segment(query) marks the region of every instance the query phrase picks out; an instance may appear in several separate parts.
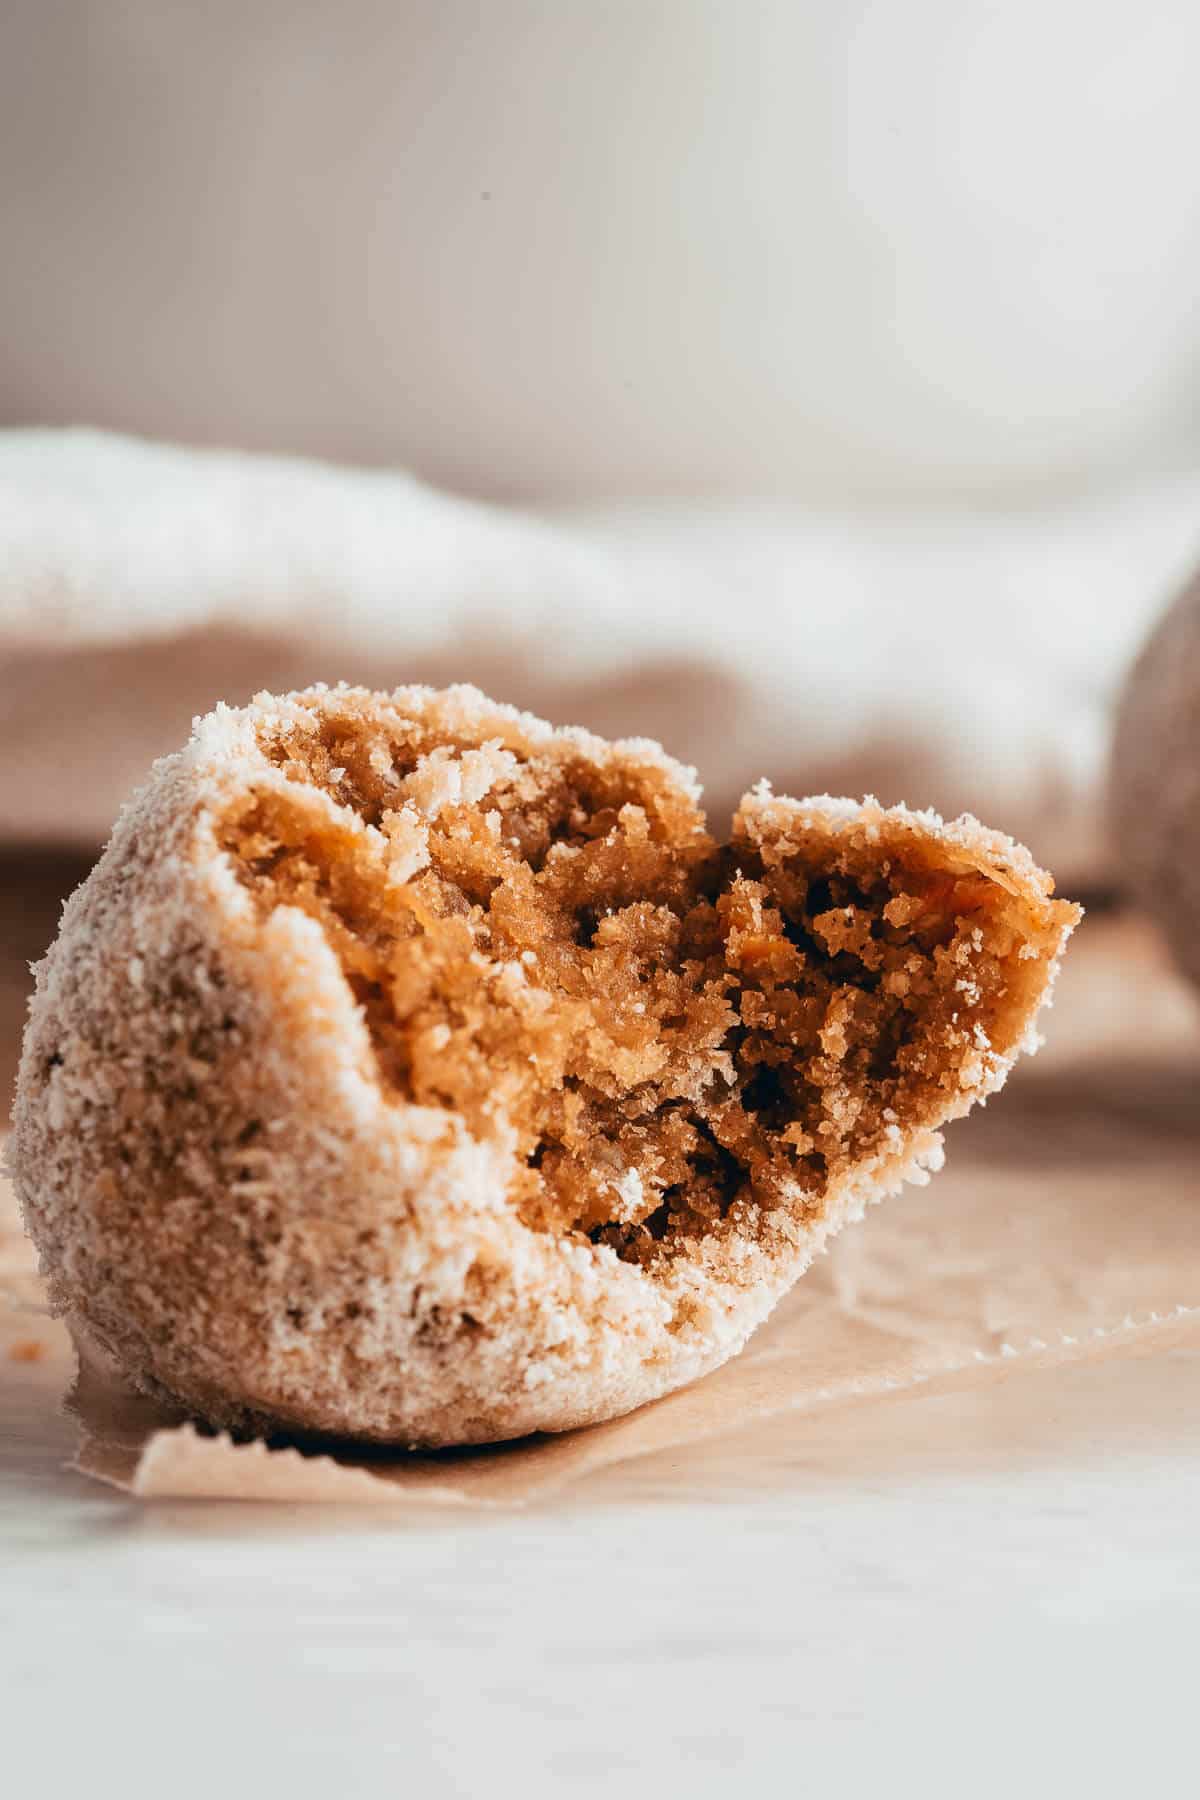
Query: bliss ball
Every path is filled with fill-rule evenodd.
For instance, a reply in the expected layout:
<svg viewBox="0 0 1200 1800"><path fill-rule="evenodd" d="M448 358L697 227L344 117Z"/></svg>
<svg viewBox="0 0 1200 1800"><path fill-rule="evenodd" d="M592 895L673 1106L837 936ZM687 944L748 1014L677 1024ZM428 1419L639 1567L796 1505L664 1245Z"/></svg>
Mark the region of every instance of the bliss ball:
<svg viewBox="0 0 1200 1800"><path fill-rule="evenodd" d="M66 907L58 940L39 969L21 1066L11 1155L16 1187L52 1293L82 1345L108 1356L134 1385L219 1428L423 1446L477 1443L607 1420L707 1373L737 1351L836 1229L941 1159L939 1127L1000 1085L1032 1028L1077 913L1022 850L974 822L847 801L747 795L726 844L709 835L694 776L646 739L608 743L579 730L556 730L466 687L373 693L339 686L215 710L129 803L98 866Z"/></svg>

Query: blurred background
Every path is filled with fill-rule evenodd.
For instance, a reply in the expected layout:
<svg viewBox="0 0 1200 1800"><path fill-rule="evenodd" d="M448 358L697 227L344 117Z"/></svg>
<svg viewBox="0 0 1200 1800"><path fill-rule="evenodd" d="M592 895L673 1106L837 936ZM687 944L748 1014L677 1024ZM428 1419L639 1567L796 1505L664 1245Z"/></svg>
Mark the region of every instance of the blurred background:
<svg viewBox="0 0 1200 1800"><path fill-rule="evenodd" d="M747 7L716 0L239 0L6 0L0 96L5 135L2 401L7 423L95 424L162 437L403 467L458 491L537 504L639 494L778 496L794 501L1023 501L1195 460L1200 451L1200 136L1194 99L1200 18L1190 0L904 0L755 0Z"/></svg>
<svg viewBox="0 0 1200 1800"><path fill-rule="evenodd" d="M718 819L760 775L793 792L846 791L976 813L1026 840L1067 886L1091 895L1120 887L1103 798L1114 706L1139 645L1200 552L1200 13L1191 0L807 0L578 0L209 0L7 0L0 21L0 426L0 814L9 1001L16 1006L62 890L89 865L125 792L217 700L318 679L474 681L557 720L658 737L701 771Z"/></svg>

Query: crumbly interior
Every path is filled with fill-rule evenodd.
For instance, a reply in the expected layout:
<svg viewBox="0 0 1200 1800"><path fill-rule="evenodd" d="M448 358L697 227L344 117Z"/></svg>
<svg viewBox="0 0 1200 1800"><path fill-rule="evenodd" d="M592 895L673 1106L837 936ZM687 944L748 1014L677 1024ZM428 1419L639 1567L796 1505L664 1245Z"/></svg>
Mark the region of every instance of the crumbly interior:
<svg viewBox="0 0 1200 1800"><path fill-rule="evenodd" d="M626 750L610 760L521 740L518 730L456 739L442 725L347 701L314 710L310 724L275 718L260 728L261 749L292 785L253 784L220 823L220 842L262 907L296 906L319 920L368 1022L381 1083L399 1099L454 1110L477 1137L504 1140L515 1154L509 1203L531 1229L584 1236L651 1270L722 1223L743 1231L784 1200L818 1214L832 1183L859 1161L946 1108L946 1092L990 1043L1020 955L998 885L969 869L957 876L847 840L756 842L743 830L726 846L715 844L692 797L661 763ZM324 790L344 811L302 804L311 789Z"/></svg>

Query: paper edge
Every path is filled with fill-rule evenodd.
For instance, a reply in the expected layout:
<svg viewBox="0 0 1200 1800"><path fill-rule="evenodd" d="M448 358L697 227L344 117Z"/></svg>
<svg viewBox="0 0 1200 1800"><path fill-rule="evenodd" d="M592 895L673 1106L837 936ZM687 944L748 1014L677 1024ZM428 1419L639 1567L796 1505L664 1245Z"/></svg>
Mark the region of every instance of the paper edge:
<svg viewBox="0 0 1200 1800"><path fill-rule="evenodd" d="M1167 1314L1153 1311L1141 1321L1129 1314L1117 1324L1093 1326L1086 1334L1057 1333L1055 1338L1033 1337L1021 1346L1005 1342L994 1352L979 1351L938 1368L914 1372L904 1378L870 1377L833 1388L809 1390L789 1402L746 1412L732 1429L727 1420L695 1421L653 1442L613 1445L607 1433L625 1420L594 1429L605 1435L593 1451L562 1467L545 1467L524 1490L506 1498L432 1482L420 1485L392 1480L326 1452L309 1453L290 1445L273 1448L260 1439L238 1444L226 1434L204 1435L190 1422L154 1429L141 1445L127 1449L109 1442L83 1422L79 1443L67 1467L141 1502L189 1499L236 1501L251 1504L359 1504L410 1509L424 1505L497 1511L517 1511L600 1470L775 1420L783 1422L836 1405L857 1405L968 1388L1026 1371L1099 1362L1122 1351L1145 1356L1200 1340L1200 1305L1179 1305ZM283 1479L277 1491L249 1491L232 1477L234 1467L246 1474L268 1467ZM552 1441L546 1448L577 1449L583 1433L568 1433ZM304 1480L289 1487L288 1478L302 1471ZM667 1402L638 1410L644 1416ZM119 1472L122 1458L129 1460L126 1474Z"/></svg>

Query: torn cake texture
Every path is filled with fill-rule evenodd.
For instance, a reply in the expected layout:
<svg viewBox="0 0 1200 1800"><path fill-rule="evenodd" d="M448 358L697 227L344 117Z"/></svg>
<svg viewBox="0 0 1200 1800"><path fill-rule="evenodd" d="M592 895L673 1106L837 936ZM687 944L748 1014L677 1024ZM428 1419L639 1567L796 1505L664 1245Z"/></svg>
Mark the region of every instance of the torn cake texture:
<svg viewBox="0 0 1200 1800"><path fill-rule="evenodd" d="M126 807L100 864L66 907L59 938L39 969L14 1109L13 1176L54 1299L84 1347L112 1359L135 1385L220 1428L422 1446L468 1445L616 1417L712 1370L737 1351L833 1233L878 1198L939 1165L941 1125L999 1086L1033 1029L1077 913L1020 847L972 821L828 798L785 800L762 786L743 799L727 844L709 835L693 775L649 741L605 742L493 703L472 687L375 693L339 686L215 710Z"/></svg>

